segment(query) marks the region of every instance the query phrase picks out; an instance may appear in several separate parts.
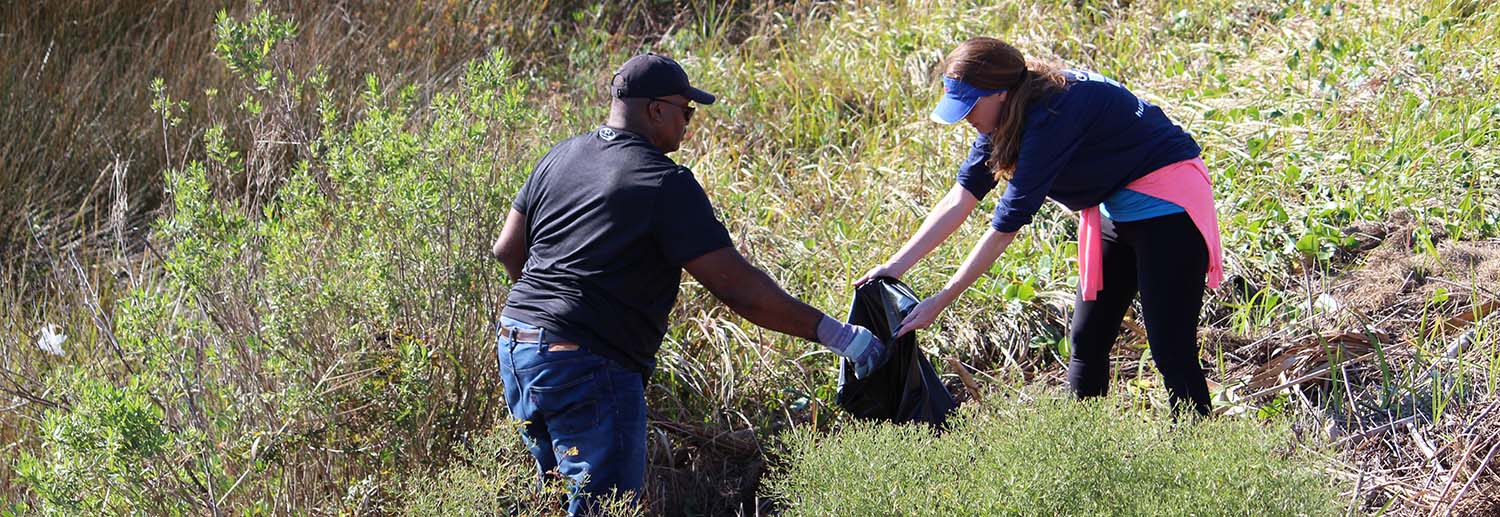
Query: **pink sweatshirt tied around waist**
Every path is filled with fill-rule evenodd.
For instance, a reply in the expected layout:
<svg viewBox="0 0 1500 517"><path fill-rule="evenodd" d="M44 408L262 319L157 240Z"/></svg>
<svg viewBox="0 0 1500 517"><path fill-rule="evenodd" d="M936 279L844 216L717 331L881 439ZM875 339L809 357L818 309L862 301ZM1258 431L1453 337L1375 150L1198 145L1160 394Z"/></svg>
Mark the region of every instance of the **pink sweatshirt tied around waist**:
<svg viewBox="0 0 1500 517"><path fill-rule="evenodd" d="M1220 287L1223 278L1222 253L1219 229L1212 192L1212 183L1201 157L1172 163L1126 185L1127 189L1174 203L1183 207L1201 234L1208 249L1207 285L1211 288ZM1098 291L1103 288L1102 225L1100 209L1098 205L1082 210L1078 239L1081 293L1084 301L1096 300Z"/></svg>

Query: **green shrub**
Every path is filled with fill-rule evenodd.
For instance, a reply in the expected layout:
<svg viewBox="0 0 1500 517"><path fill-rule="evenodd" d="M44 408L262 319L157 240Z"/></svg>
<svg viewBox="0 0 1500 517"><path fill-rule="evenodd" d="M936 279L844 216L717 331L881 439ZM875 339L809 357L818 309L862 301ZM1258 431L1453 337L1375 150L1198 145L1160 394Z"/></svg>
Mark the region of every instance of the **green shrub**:
<svg viewBox="0 0 1500 517"><path fill-rule="evenodd" d="M174 468L157 461L173 443L175 435L164 428L162 411L149 398L138 384L117 387L76 374L71 392L78 398L67 407L48 411L41 424L41 435L45 454L39 458L24 453L17 465L18 475L32 487L43 503L39 509L47 513L80 514L124 514L145 510L160 514L185 512L181 499L163 497L171 494L170 479L181 473Z"/></svg>
<svg viewBox="0 0 1500 517"><path fill-rule="evenodd" d="M168 513L239 509L248 514L278 513L279 509L367 512L382 509L392 474L444 461L461 435L490 425L500 404L488 310L505 288L487 251L510 198L547 135L535 129L538 118L524 100L532 82L514 75L514 64L500 51L467 64L455 88L419 100L410 86L389 94L373 75L357 105L334 102L321 71L297 75L281 55L296 33L294 24L264 10L243 21L219 17L217 54L242 82L242 119L208 128L201 136L202 156L163 173L170 203L151 234L162 274L138 283L118 300L117 336L123 389L109 388L98 371L60 391L79 402L50 411L37 457L26 460L24 480L46 512L159 508ZM190 107L157 85L155 107L166 121Z"/></svg>
<svg viewBox="0 0 1500 517"><path fill-rule="evenodd" d="M1326 515L1340 513L1335 490L1321 472L1322 458L1290 442L1286 424L1220 418L1176 426L1165 416L1122 408L1113 400L1077 402L1046 394L1036 398L997 399L982 407L965 406L940 436L921 426L857 423L827 436L801 430L787 436L785 462L769 478L766 491L783 503L788 515Z"/></svg>
<svg viewBox="0 0 1500 517"><path fill-rule="evenodd" d="M535 463L520 438L518 423L511 421L496 427L459 451L451 464L439 470L412 477L405 482L403 515L421 516L438 515L461 516L496 515L566 515L567 484L554 473L545 484L539 483ZM628 504L624 498L606 498L603 504L607 516L633 516L642 514L640 508Z"/></svg>

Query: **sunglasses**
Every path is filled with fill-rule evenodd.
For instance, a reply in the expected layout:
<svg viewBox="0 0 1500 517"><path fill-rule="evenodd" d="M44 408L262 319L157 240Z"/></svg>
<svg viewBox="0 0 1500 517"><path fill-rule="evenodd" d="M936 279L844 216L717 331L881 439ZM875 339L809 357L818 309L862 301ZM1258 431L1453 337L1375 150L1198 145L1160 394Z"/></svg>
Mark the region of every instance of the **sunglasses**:
<svg viewBox="0 0 1500 517"><path fill-rule="evenodd" d="M662 98L652 98L649 100L653 101L665 103L679 108L682 112L684 116L685 122L690 122L693 117L696 108L692 106L684 104L678 104Z"/></svg>

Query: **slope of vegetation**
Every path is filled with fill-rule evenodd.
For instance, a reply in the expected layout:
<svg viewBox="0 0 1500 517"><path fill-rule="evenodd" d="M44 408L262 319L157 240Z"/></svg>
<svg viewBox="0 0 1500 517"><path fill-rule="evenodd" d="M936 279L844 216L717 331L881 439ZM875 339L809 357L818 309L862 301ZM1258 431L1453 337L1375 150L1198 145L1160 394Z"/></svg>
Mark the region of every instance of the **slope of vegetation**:
<svg viewBox="0 0 1500 517"><path fill-rule="evenodd" d="M1176 470L1191 474L1151 512L1210 507L1203 493L1243 494L1224 512L1485 512L1500 507L1500 353L1495 345L1500 278L1500 71L1500 8L1479 0L1279 2L1268 1L708 3L426 2L407 7L334 3L228 5L222 14L193 2L146 12L134 2L98 1L6 8L2 82L6 220L1 345L0 489L10 509L65 513L493 512L551 504L532 484L500 399L490 327L507 282L485 252L513 192L549 144L602 122L611 68L643 49L674 55L721 103L701 108L677 160L694 168L742 251L795 294L832 314L842 314L853 278L891 254L948 186L973 129L926 123L941 55L970 35L999 35L1033 56L1106 73L1161 106L1200 141L1215 179L1231 282L1204 305L1204 354L1223 419L1182 430L1161 421L1165 396L1138 331L1122 333L1112 402L1082 405L1032 400L1030 384L1059 385L1075 276L1072 215L1049 205L993 269L921 338L929 353L963 363L986 395L950 435L853 423L833 407L835 358L811 344L752 328L687 278L648 393L651 422L646 510L658 514L719 514L773 507L812 514L901 511L927 501L1014 499L1016 507L931 506L960 512L1128 513L1150 502L1121 496L1117 507L1061 506L1046 495L1099 475L1098 498L1131 495ZM903 279L922 293L939 287L983 229L990 199L969 224ZM890 484L892 472L952 472L964 441L976 443L975 470L910 483L910 493L822 499L832 487ZM1063 476L1048 483L1023 467L1030 441L1058 446ZM1060 437L1088 421L1121 429L1119 441ZM1178 455L1136 454L1182 442ZM871 454L890 470L845 460Z"/></svg>

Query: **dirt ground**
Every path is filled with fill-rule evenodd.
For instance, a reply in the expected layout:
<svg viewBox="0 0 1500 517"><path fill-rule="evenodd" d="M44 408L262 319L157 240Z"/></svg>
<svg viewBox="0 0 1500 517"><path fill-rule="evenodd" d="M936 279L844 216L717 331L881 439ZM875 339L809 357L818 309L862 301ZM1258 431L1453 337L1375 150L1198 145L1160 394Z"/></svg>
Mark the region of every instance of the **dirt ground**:
<svg viewBox="0 0 1500 517"><path fill-rule="evenodd" d="M1324 414L1323 429L1334 441L1338 464L1331 473L1353 481L1367 511L1377 512L1391 500L1390 514L1500 515L1500 394L1493 391L1496 363L1495 315L1500 307L1500 240L1453 241L1440 228L1423 231L1411 219L1399 216L1389 223L1359 223L1344 230L1360 244L1335 259L1332 270L1312 278L1299 302L1317 307L1314 315L1280 335L1252 340L1210 329L1205 332L1205 343L1239 352L1244 360L1235 373L1250 380L1240 396L1261 392L1288 393L1308 414Z"/></svg>

